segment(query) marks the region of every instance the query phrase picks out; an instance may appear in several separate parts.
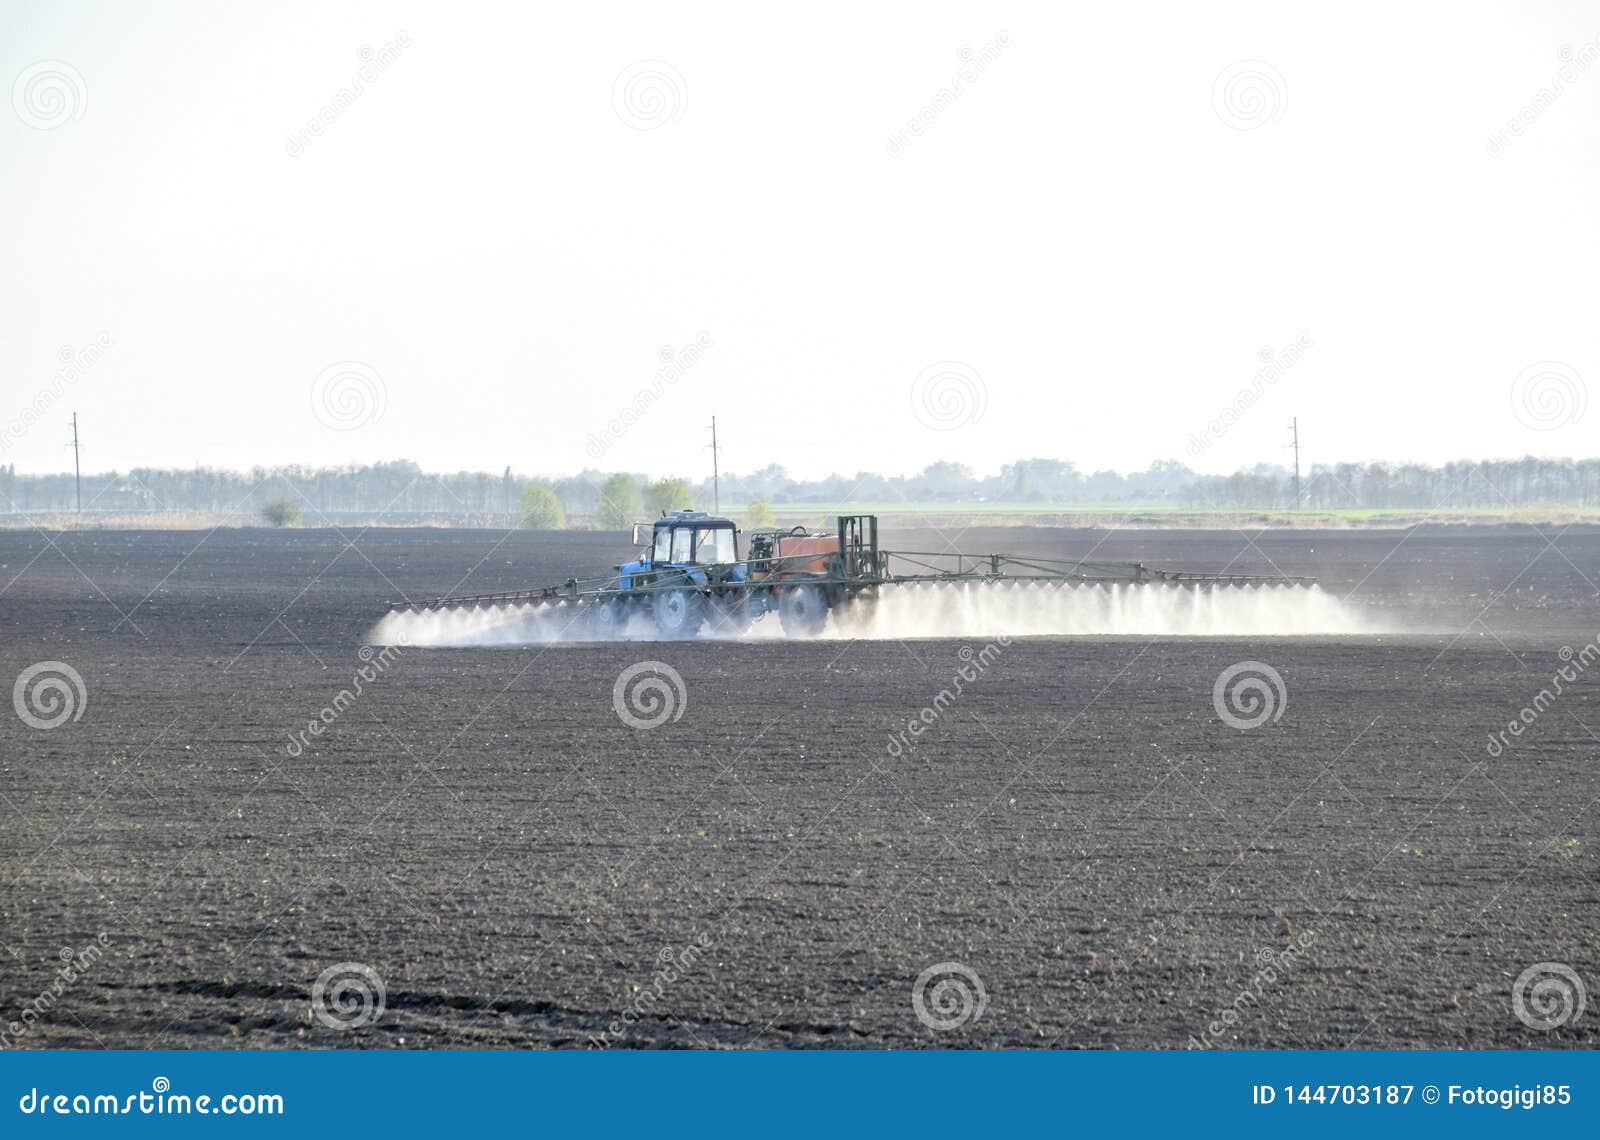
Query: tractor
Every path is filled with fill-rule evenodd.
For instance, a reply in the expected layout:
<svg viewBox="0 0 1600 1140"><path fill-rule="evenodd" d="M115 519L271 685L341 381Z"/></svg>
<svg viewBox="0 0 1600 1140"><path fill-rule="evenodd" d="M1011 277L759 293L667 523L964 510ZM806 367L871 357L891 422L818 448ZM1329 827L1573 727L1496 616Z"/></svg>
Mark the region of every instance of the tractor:
<svg viewBox="0 0 1600 1140"><path fill-rule="evenodd" d="M692 510L678 510L633 528L633 544L640 548L640 558L616 566L617 580L611 596L592 605L591 629L600 638L619 634L635 614L648 614L662 637L674 639L693 637L704 625L721 634L742 634L758 619L776 608L785 634L812 637L825 626L828 610L841 602L849 591L837 536L813 534L803 527L755 530L748 537L748 557L740 559L740 532L733 521ZM869 527L875 544L875 518ZM854 527L859 538L865 524Z"/></svg>

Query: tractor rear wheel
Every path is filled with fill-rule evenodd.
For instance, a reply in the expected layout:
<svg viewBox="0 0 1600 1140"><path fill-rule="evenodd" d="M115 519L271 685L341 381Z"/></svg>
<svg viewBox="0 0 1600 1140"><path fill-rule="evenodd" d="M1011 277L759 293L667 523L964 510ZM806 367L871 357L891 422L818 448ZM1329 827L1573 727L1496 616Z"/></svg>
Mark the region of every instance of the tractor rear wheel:
<svg viewBox="0 0 1600 1140"><path fill-rule="evenodd" d="M784 633L791 637L814 637L824 629L828 615L828 605L822 588L814 585L794 585L783 588L779 602L779 616Z"/></svg>
<svg viewBox="0 0 1600 1140"><path fill-rule="evenodd" d="M678 589L661 593L656 596L653 607L655 620L659 632L665 639L691 639L698 631L706 616L705 600L698 591L691 589Z"/></svg>

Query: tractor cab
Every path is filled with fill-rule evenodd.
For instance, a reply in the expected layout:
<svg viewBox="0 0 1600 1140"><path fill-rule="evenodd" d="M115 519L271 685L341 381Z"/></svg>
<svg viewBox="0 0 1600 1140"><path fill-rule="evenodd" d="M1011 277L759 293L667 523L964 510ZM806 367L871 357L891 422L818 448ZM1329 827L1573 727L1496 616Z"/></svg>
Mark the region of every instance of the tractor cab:
<svg viewBox="0 0 1600 1140"><path fill-rule="evenodd" d="M634 544L643 548L638 559L618 567L621 588L631 588L637 584L633 579L668 571L678 571L701 586L713 581L743 581L747 569L739 560L736 524L732 520L713 516L701 511L680 510L664 514L652 524L634 524Z"/></svg>

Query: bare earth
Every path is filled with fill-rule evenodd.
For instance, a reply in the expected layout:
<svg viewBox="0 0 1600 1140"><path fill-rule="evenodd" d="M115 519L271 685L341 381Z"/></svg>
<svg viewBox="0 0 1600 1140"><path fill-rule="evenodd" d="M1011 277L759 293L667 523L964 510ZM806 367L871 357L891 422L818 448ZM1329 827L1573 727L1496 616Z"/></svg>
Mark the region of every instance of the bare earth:
<svg viewBox="0 0 1600 1140"><path fill-rule="evenodd" d="M950 684L974 640L629 644L401 650L307 748L289 745L353 681L365 635L388 597L518 587L603 571L628 553L620 536L422 530L0 533L0 682L43 660L69 663L85 680L81 717L45 730L6 710L0 743L0 1043L25 1047L614 1046L1595 1047L1600 999L1600 667L1580 676L1498 757L1486 746L1600 630L1600 531L1496 529L1401 532L1115 532L1019 528L968 530L960 547L1322 575L1325 586L1404 634L1338 639L1018 638L898 757L886 745ZM687 684L682 716L650 731L629 727L612 706L618 674L645 659L669 663ZM1241 732L1212 706L1217 675L1246 659L1272 664L1288 692L1280 718ZM1512 1010L1518 976L1541 963L1562 963L1588 988L1588 1012L1555 1029L1534 1028ZM930 1029L912 1007L919 973L957 962L982 981L984 1007L953 1030ZM352 962L382 983L382 1013L352 1029L313 1014L313 985L326 970Z"/></svg>

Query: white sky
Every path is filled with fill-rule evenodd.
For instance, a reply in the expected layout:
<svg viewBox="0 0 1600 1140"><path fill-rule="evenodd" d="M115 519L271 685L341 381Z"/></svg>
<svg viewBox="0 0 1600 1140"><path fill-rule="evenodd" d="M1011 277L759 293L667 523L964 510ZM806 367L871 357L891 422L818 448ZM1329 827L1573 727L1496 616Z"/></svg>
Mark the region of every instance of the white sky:
<svg viewBox="0 0 1600 1140"><path fill-rule="evenodd" d="M780 462L796 473L907 472L946 458L989 472L1015 457L1049 456L1128 471L1171 457L1207 472L1285 460L1286 420L1299 416L1309 461L1594 454L1600 407L1575 420L1570 381L1553 429L1535 431L1513 412L1514 378L1535 361L1562 362L1593 388L1599 376L1600 59L1494 157L1485 145L1600 28L1600 5L1571 3L1294 5L738 4L131 5L0 1L0 77L6 86L37 61L65 60L83 77L82 117L42 131L0 104L0 427L47 390L60 350L109 332L113 347L0 454L24 472L70 469L65 420L79 412L88 469L414 458L426 468L571 472L587 465L699 476L710 468L702 426L718 415L726 471ZM312 414L312 387L326 366L349 359L375 370L386 394L381 419L333 431ZM949 359L978 373L985 396L980 420L934 432L913 413L913 381L926 366ZM612 104L618 74L642 59L670 63L688 93L678 118L649 131L629 127ZM1282 115L1253 130L1231 128L1212 105L1217 76L1239 60L1265 60L1283 79ZM704 330L713 346L597 463L584 444L651 380L662 346L687 346ZM1304 331L1315 342L1300 361L1198 459L1187 444L1251 380L1262 346L1283 347ZM404 29L411 45L297 158L285 142L351 81L361 46L391 42ZM950 83L964 45L977 49L1004 32L1010 45L898 156L885 141Z"/></svg>

